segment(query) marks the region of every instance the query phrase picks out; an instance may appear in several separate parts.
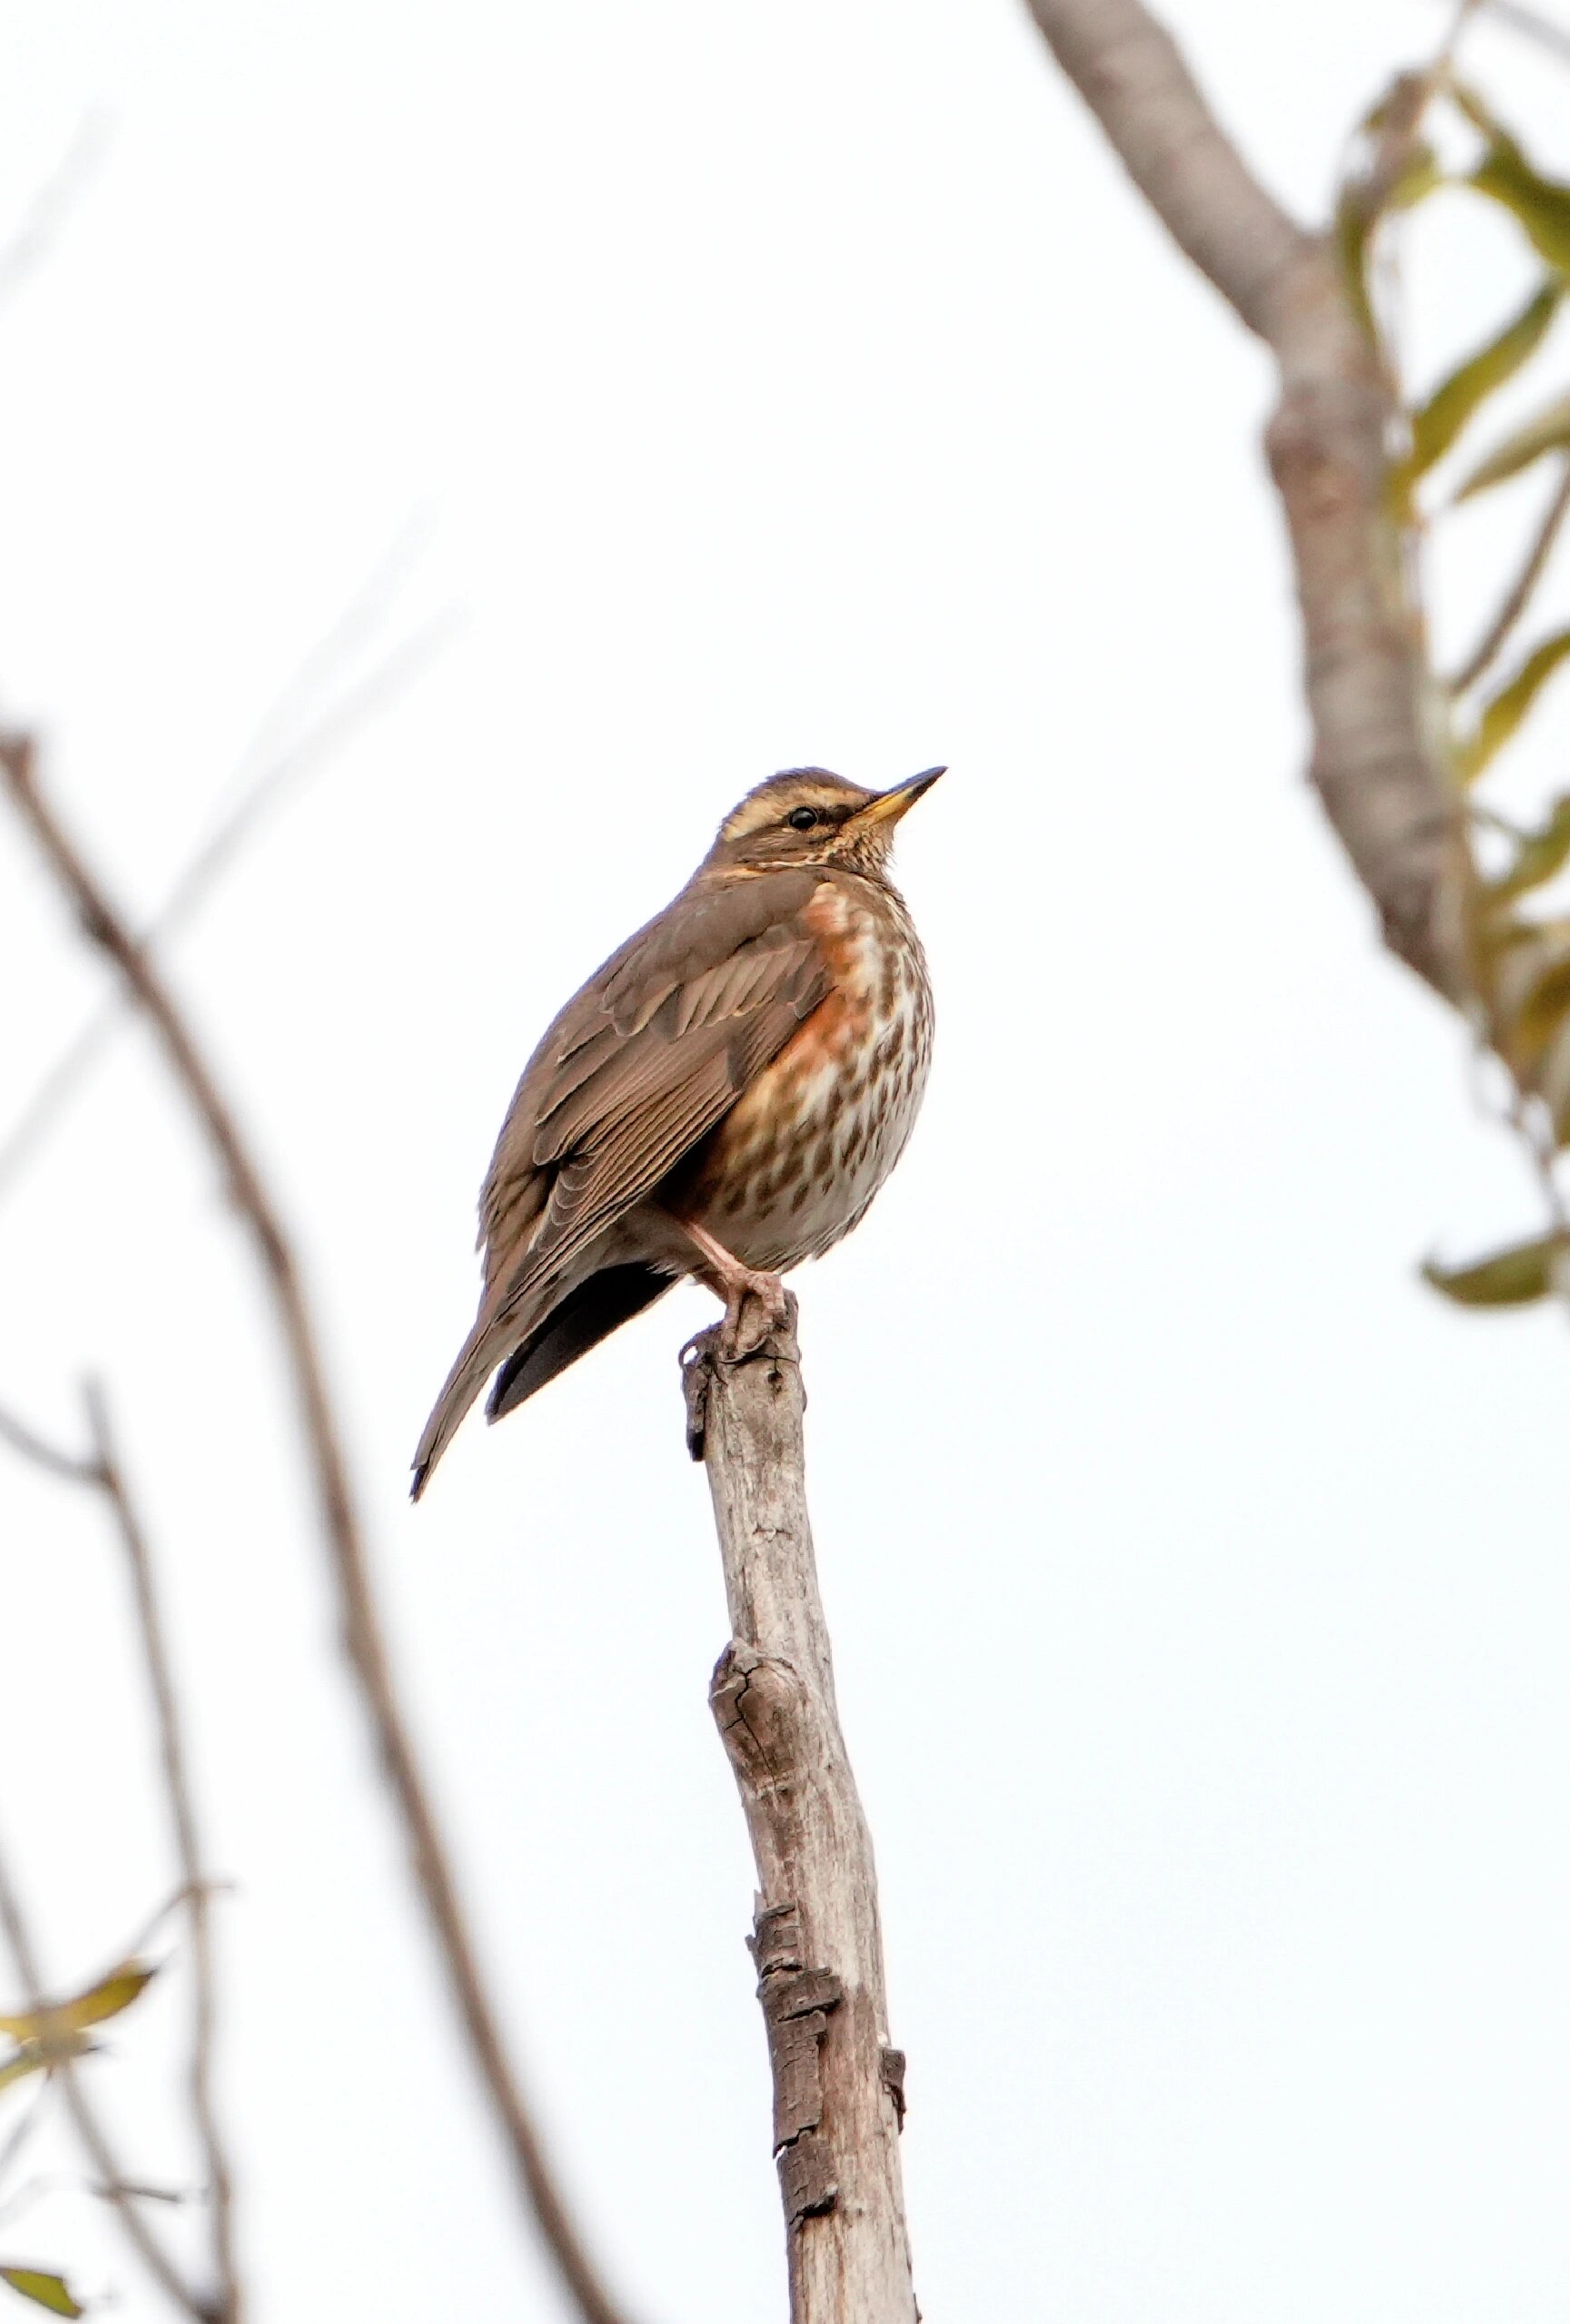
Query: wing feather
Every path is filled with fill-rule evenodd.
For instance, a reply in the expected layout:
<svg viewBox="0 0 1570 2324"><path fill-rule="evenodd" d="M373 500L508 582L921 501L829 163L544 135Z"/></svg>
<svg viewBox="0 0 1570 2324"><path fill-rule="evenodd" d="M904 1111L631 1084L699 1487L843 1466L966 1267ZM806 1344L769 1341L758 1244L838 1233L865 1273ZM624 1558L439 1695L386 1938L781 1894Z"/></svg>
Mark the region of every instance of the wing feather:
<svg viewBox="0 0 1570 2324"><path fill-rule="evenodd" d="M736 877L688 890L604 966L550 1027L519 1083L480 1200L489 1302L495 1315L523 1302L647 1194L709 1131L831 989L831 972L804 913L818 884L810 870Z"/></svg>

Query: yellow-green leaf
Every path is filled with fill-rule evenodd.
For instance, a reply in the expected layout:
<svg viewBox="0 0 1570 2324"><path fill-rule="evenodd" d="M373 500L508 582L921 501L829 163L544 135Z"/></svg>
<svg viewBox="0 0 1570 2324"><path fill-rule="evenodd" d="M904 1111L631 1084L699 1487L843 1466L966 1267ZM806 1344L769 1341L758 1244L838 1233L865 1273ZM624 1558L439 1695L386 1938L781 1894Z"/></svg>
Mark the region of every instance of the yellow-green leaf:
<svg viewBox="0 0 1570 2324"><path fill-rule="evenodd" d="M1510 210L1538 252L1561 273L1570 275L1570 186L1545 177L1532 168L1521 148L1507 135L1496 133L1482 161L1467 181L1479 192Z"/></svg>
<svg viewBox="0 0 1570 2324"><path fill-rule="evenodd" d="M1406 467L1410 477L1421 476L1447 453L1486 398L1518 371L1542 342L1566 285L1555 281L1545 283L1495 338L1454 369L1412 418L1412 450Z"/></svg>
<svg viewBox="0 0 1570 2324"><path fill-rule="evenodd" d="M49 2062L44 2051L35 2043L25 2043L0 2063L0 2093L27 2076L43 2069Z"/></svg>
<svg viewBox="0 0 1570 2324"><path fill-rule="evenodd" d="M1549 452L1570 450L1570 395L1561 397L1526 423L1468 474L1455 494L1457 503L1516 475Z"/></svg>
<svg viewBox="0 0 1570 2324"><path fill-rule="evenodd" d="M0 2031L20 2043L58 2043L62 2037L76 2034L121 2013L137 1999L156 1973L156 1966L133 1960L122 1964L82 1994L31 2013L0 2016Z"/></svg>
<svg viewBox="0 0 1570 2324"><path fill-rule="evenodd" d="M1376 207L1368 185L1357 180L1344 183L1337 203L1335 235L1345 284L1362 325L1371 339L1377 335L1368 284L1368 244L1380 218L1391 211L1412 209L1448 181L1429 146L1421 143L1413 149L1397 180L1385 191L1382 201ZM1366 132L1378 126L1386 110L1380 105L1362 124Z"/></svg>
<svg viewBox="0 0 1570 2324"><path fill-rule="evenodd" d="M1555 799L1546 822L1537 831L1521 835L1515 861L1508 871L1486 884L1488 901L1501 904L1540 886L1555 876L1570 859L1570 795Z"/></svg>
<svg viewBox="0 0 1570 2324"><path fill-rule="evenodd" d="M1546 1045L1560 1030L1570 1009L1570 956L1550 961L1527 990L1509 1020L1508 1033L1513 1054L1523 1061L1538 1060Z"/></svg>
<svg viewBox="0 0 1570 2324"><path fill-rule="evenodd" d="M1475 734L1459 747L1458 762L1461 773L1466 781L1475 778L1514 735L1528 714L1540 691L1570 652L1570 627L1555 632L1535 649L1511 679L1485 704Z"/></svg>
<svg viewBox="0 0 1570 2324"><path fill-rule="evenodd" d="M54 2314L73 2319L82 2318L86 2311L71 2292L64 2280L57 2274L19 2266L0 2265L0 2277L22 2296Z"/></svg>
<svg viewBox="0 0 1570 2324"><path fill-rule="evenodd" d="M1449 1270L1430 1260L1421 1269L1430 1285L1456 1303L1475 1308L1526 1305L1545 1297L1555 1287L1555 1267L1570 1255L1570 1237L1553 1233L1500 1251L1465 1266Z"/></svg>

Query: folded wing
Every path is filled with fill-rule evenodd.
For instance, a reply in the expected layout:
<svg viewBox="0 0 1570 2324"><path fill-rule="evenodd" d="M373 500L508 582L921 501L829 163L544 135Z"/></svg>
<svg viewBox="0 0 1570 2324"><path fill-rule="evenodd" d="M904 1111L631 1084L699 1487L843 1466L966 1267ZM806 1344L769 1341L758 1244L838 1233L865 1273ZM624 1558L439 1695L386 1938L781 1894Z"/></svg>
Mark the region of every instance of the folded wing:
<svg viewBox="0 0 1570 2324"><path fill-rule="evenodd" d="M831 990L831 975L805 915L818 881L810 870L736 875L686 892L609 960L554 1022L524 1072L501 1133L479 1203L486 1285L475 1325L438 1402L416 1457L416 1492L490 1372L523 1341L538 1335L556 1300L570 1291L594 1246L710 1131Z"/></svg>

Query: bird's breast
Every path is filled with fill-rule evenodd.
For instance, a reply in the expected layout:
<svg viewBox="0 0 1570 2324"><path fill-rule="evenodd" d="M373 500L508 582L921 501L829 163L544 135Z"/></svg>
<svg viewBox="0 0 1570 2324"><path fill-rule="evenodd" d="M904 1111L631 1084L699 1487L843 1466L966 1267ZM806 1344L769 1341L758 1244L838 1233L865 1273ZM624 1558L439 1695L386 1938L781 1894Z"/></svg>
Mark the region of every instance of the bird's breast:
<svg viewBox="0 0 1570 2324"><path fill-rule="evenodd" d="M933 1012L924 956L902 900L887 889L872 890L864 897L847 883L824 881L804 913L834 981L830 991L705 1142L689 1207L741 1260L775 1271L822 1253L856 1224L903 1149L921 1102L930 1062Z"/></svg>

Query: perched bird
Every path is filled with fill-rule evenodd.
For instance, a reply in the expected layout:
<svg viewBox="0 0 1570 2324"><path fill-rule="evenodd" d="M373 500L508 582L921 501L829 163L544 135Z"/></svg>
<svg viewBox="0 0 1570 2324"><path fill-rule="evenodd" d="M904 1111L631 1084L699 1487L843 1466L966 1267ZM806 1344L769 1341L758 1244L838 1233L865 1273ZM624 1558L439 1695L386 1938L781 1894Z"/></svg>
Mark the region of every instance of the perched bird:
<svg viewBox="0 0 1570 2324"><path fill-rule="evenodd" d="M487 1418L499 1419L685 1275L696 1275L726 1301L723 1347L742 1354L785 1317L780 1274L825 1251L858 1223L905 1145L928 1078L933 1008L923 950L886 869L897 822L945 770L938 767L878 793L821 769L787 770L757 785L730 814L686 887L591 977L548 1029L514 1094L479 1200L485 1283L475 1324L438 1399L414 1458L415 1499L486 1380L495 1372Z"/></svg>

